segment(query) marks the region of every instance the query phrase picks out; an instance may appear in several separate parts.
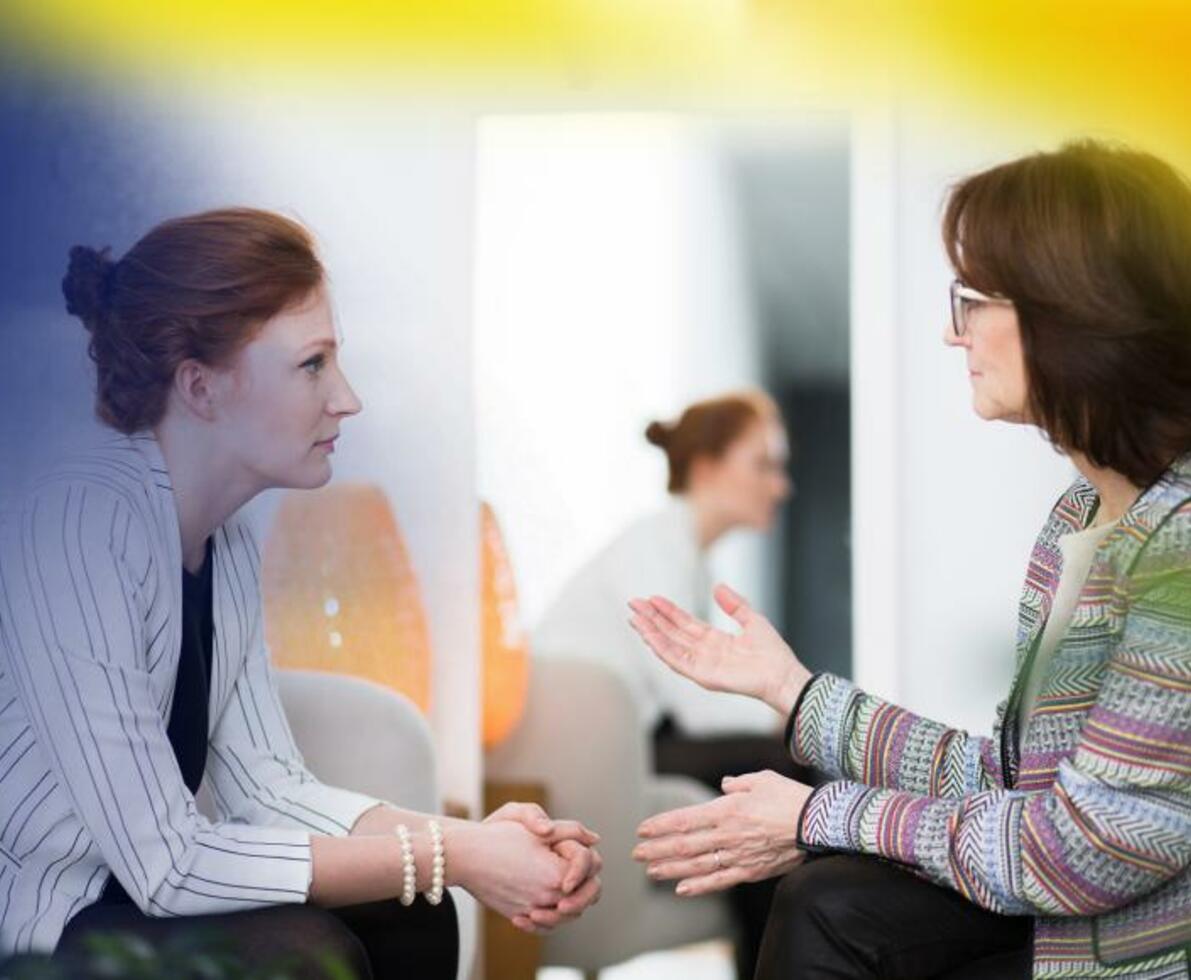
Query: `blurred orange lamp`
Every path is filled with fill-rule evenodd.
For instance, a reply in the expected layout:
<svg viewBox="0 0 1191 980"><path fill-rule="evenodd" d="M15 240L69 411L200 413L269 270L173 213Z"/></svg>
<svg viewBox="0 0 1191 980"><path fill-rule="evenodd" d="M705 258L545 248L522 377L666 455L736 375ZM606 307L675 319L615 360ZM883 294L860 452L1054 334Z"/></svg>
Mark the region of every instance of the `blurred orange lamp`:
<svg viewBox="0 0 1191 980"><path fill-rule="evenodd" d="M312 491L289 492L283 499L267 539L263 560L263 588L267 639L275 666L321 670L369 679L407 695L425 713L430 705L431 645L419 586L386 494L374 485L343 483Z"/></svg>
<svg viewBox="0 0 1191 980"><path fill-rule="evenodd" d="M512 732L524 711L528 687L529 659L528 643L520 621L515 583L511 565L498 523L490 506L482 501L480 517L481 553L481 616L483 701L483 743L485 748L492 748Z"/></svg>

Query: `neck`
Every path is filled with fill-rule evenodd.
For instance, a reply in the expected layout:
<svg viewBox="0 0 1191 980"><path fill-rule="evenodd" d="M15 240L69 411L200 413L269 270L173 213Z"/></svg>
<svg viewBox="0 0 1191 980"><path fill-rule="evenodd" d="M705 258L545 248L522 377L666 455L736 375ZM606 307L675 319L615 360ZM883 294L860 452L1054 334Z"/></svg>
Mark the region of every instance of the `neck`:
<svg viewBox="0 0 1191 980"><path fill-rule="evenodd" d="M1119 472L1111 469L1095 466L1083 454L1073 453L1069 456L1081 473L1097 491L1100 502L1093 524L1098 525L1113 523L1120 520L1140 495L1142 489L1135 485Z"/></svg>
<svg viewBox="0 0 1191 980"><path fill-rule="evenodd" d="M154 431L168 470L178 517L184 568L193 573L200 569L205 557L205 543L212 533L262 489L243 468L235 464L219 451L210 427L188 418L179 418L168 413Z"/></svg>
<svg viewBox="0 0 1191 980"><path fill-rule="evenodd" d="M727 520L709 500L695 493L688 493L686 499L694 515L698 546L700 551L706 551L732 527L731 522Z"/></svg>

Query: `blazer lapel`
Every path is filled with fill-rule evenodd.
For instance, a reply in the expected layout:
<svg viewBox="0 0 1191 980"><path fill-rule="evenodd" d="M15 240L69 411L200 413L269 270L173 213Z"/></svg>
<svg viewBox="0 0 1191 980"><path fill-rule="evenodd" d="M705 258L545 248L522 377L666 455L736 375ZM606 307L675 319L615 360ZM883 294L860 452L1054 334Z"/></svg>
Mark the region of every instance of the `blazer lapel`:
<svg viewBox="0 0 1191 980"><path fill-rule="evenodd" d="M236 572L237 558L234 552L238 545L225 525L214 532L215 538L213 577L213 618L214 628L211 682L211 700L210 715L212 730L218 721L239 673L239 661L246 646L239 606L243 604ZM238 651L240 655L233 664L233 655Z"/></svg>
<svg viewBox="0 0 1191 980"><path fill-rule="evenodd" d="M1045 526L1036 541L1028 565L1025 583L1021 597L1017 641L1017 673L1020 674L1048 618L1062 571L1062 557L1058 542L1063 536L1086 527L1093 517L1098 504L1098 497L1094 489L1086 480L1080 479L1062 496L1052 511Z"/></svg>

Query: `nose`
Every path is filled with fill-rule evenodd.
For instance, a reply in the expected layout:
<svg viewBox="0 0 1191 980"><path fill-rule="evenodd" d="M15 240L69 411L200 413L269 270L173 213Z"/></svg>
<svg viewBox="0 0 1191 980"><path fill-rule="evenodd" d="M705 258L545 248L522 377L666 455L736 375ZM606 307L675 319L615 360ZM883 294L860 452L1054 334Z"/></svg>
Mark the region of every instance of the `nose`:
<svg viewBox="0 0 1191 980"><path fill-rule="evenodd" d="M362 402L356 394L344 374L339 372L339 382L328 401L327 406L328 414L338 417L348 417L359 413L362 409Z"/></svg>

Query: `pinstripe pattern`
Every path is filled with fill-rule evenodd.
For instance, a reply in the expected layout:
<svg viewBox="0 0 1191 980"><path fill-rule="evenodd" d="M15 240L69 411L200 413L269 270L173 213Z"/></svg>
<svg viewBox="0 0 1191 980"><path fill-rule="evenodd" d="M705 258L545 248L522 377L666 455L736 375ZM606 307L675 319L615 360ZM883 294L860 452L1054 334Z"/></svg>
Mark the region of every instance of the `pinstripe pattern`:
<svg viewBox="0 0 1191 980"><path fill-rule="evenodd" d="M214 638L210 700L210 746L205 779L220 814L214 824L199 813L183 782L166 731L181 645L181 555L176 510L166 465L154 438L148 433L113 440L60 466L4 521L0 550L0 953L53 950L68 918L95 900L112 872L143 912L163 916L216 913L305 900L310 880L310 833L344 834L374 799L320 785L304 767L281 709L264 644L259 585L260 554L247 523L237 515L216 531L214 555Z"/></svg>
<svg viewBox="0 0 1191 980"><path fill-rule="evenodd" d="M1187 977L1191 924L1191 531L1191 455L1185 456L1144 493L1098 549L1068 627L1047 670L1024 737L1017 732L1018 701L1061 577L1061 536L1086 527L1094 513L1097 495L1080 480L1059 500L1034 547L1022 595L1016 678L1009 698L998 707L994 738L979 738L939 725L863 693L841 678L821 674L805 693L792 727L791 746L795 756L836 778L813 794L803 815L801 833L808 846L876 854L911 865L984 907L1005 913L1035 915L1034 977Z"/></svg>

